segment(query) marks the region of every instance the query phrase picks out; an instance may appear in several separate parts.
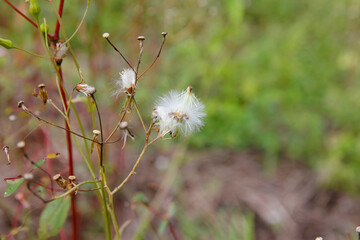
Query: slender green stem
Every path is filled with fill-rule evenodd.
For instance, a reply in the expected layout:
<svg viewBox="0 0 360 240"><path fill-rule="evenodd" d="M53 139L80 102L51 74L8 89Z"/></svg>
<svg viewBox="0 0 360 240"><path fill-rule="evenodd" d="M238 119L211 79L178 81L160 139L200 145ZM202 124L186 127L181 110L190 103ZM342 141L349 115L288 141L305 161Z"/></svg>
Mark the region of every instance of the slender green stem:
<svg viewBox="0 0 360 240"><path fill-rule="evenodd" d="M13 48L24 52L33 56L42 58L49 59L49 57L43 56L33 53L30 52L24 49L17 47L15 47Z"/></svg>
<svg viewBox="0 0 360 240"><path fill-rule="evenodd" d="M150 144L146 144L143 149L137 160L132 169L128 175L123 181L123 182L114 189L111 193L113 195L119 190L122 188L122 187L130 178L135 172L136 169L146 150L149 145Z"/></svg>
<svg viewBox="0 0 360 240"><path fill-rule="evenodd" d="M109 240L111 240L110 220L110 218L108 208L108 204L109 204L106 198L105 185L105 175L102 167L100 165L100 174L101 178L100 183L100 189L102 197L103 205L102 204L102 209L104 217L104 223L106 235L106 239Z"/></svg>
<svg viewBox="0 0 360 240"><path fill-rule="evenodd" d="M70 194L80 187L80 186L90 183L96 183L96 181L85 181L83 182L82 182L78 184L66 192L60 195L55 196L52 200L56 200L64 197Z"/></svg>
<svg viewBox="0 0 360 240"><path fill-rule="evenodd" d="M133 100L134 105L140 120L142 125L145 132L146 134L147 130L146 128L143 120L137 105L135 98Z"/></svg>
<svg viewBox="0 0 360 240"><path fill-rule="evenodd" d="M122 238L121 239L121 234L120 234L118 225L114 210L113 201L113 195L109 194L108 197L109 195L109 208L110 208L109 210L114 229L116 234L117 240L121 240Z"/></svg>

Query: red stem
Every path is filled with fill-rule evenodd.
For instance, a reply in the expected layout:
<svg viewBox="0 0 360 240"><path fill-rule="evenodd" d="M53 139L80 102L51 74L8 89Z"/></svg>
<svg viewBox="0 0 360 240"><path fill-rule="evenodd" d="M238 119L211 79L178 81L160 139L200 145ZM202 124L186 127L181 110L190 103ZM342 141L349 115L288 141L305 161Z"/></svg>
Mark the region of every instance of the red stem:
<svg viewBox="0 0 360 240"><path fill-rule="evenodd" d="M38 25L24 14L17 8L7 0L3 0L12 8L24 18L36 28L38 28ZM48 35L49 39L53 39L53 35L52 37L49 33Z"/></svg>
<svg viewBox="0 0 360 240"><path fill-rule="evenodd" d="M75 240L77 239L77 211L75 195L73 193L71 196L71 203L72 223L72 239ZM71 135L69 131L66 131L66 136L68 152L69 163L68 161L69 169L69 175L74 175L73 163L72 144L71 139ZM62 69L60 65L59 70L59 74L61 78L60 81L60 90L63 102L65 107L63 110L64 113L66 113L69 107L67 103L65 91L63 84L63 78ZM65 129L70 130L69 126L66 120L65 121Z"/></svg>
<svg viewBox="0 0 360 240"><path fill-rule="evenodd" d="M53 37L54 41L58 41L59 39L59 35L60 25L59 18L56 23L56 26L55 31ZM61 19L62 17L64 3L64 0L60 0L59 9L58 8L58 13L60 17Z"/></svg>

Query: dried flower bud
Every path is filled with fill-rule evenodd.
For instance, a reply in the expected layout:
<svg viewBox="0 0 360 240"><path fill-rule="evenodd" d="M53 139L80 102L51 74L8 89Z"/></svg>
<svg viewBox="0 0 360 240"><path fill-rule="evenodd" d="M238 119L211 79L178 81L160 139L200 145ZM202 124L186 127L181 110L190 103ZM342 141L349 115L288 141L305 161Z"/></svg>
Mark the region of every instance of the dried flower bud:
<svg viewBox="0 0 360 240"><path fill-rule="evenodd" d="M68 177L68 181L67 188L69 190L76 186L76 176L71 175ZM78 190L77 188L74 193L75 193L75 195L77 194Z"/></svg>
<svg viewBox="0 0 360 240"><path fill-rule="evenodd" d="M42 100L44 105L46 104L48 98L46 89L45 88L45 84L39 84L38 86L39 90L39 94L41 99Z"/></svg>
<svg viewBox="0 0 360 240"><path fill-rule="evenodd" d="M39 5L37 0L30 0L30 4L29 9L30 14L32 14L37 20L40 13L41 10L40 5Z"/></svg>
<svg viewBox="0 0 360 240"><path fill-rule="evenodd" d="M57 64L57 65L61 65L62 61L66 56L66 51L67 53L68 48L64 43L63 41L59 41L56 45L54 52L55 54L54 59Z"/></svg>
<svg viewBox="0 0 360 240"><path fill-rule="evenodd" d="M93 134L96 135L100 135L102 133L100 131L95 129L94 131L93 129Z"/></svg>
<svg viewBox="0 0 360 240"><path fill-rule="evenodd" d="M59 174L57 174L53 176L53 179L61 188L66 189L67 187L67 181Z"/></svg>
<svg viewBox="0 0 360 240"><path fill-rule="evenodd" d="M110 34L109 36L109 33L105 32L107 33L103 33L102 37L105 38L109 38Z"/></svg>
<svg viewBox="0 0 360 240"><path fill-rule="evenodd" d="M128 124L128 122L126 121L122 121L119 125L120 129L124 129L127 128Z"/></svg>
<svg viewBox="0 0 360 240"><path fill-rule="evenodd" d="M137 40L142 41L146 40L145 39L145 37L143 36L139 36L137 39Z"/></svg>
<svg viewBox="0 0 360 240"><path fill-rule="evenodd" d="M71 174L68 178L69 181L71 182L75 182L76 178L76 176L72 175Z"/></svg>
<svg viewBox="0 0 360 240"><path fill-rule="evenodd" d="M93 87L86 84L77 84L75 88L76 88L76 90L86 95L87 96L92 96L96 91L97 90Z"/></svg>
<svg viewBox="0 0 360 240"><path fill-rule="evenodd" d="M34 177L32 173L25 173L23 176L25 180L33 180Z"/></svg>
<svg viewBox="0 0 360 240"><path fill-rule="evenodd" d="M17 144L17 148L24 148L26 144L25 143L24 141L19 141Z"/></svg>
<svg viewBox="0 0 360 240"><path fill-rule="evenodd" d="M20 108L23 108L24 102L25 101L19 101L17 105L19 109Z"/></svg>
<svg viewBox="0 0 360 240"><path fill-rule="evenodd" d="M14 48L13 42L11 40L0 38L0 46L2 46L7 49L11 49Z"/></svg>
<svg viewBox="0 0 360 240"><path fill-rule="evenodd" d="M94 135L92 140L93 140L91 144L91 151L89 152L93 153L93 148L94 150L95 142L93 141L97 141L98 136L101 134L101 131L95 129L94 131L93 129L93 133Z"/></svg>
<svg viewBox="0 0 360 240"><path fill-rule="evenodd" d="M165 37L165 36L169 33L165 32L160 33Z"/></svg>
<svg viewBox="0 0 360 240"><path fill-rule="evenodd" d="M7 158L7 165L10 165L11 164L9 151L9 147L8 146L4 146L3 149L4 152Z"/></svg>

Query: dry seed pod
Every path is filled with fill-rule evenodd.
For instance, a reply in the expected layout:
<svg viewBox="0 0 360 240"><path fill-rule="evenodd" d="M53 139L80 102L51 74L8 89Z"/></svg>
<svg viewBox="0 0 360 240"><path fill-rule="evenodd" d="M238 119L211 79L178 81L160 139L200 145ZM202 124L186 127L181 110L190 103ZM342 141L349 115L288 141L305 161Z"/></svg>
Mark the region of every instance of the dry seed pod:
<svg viewBox="0 0 360 240"><path fill-rule="evenodd" d="M76 176L70 175L68 178L67 190L69 190L76 186ZM78 190L77 188L74 193L75 193L75 195L77 194Z"/></svg>
<svg viewBox="0 0 360 240"><path fill-rule="evenodd" d="M45 88L45 84L40 84L38 85L39 91L39 95L41 99L42 100L44 105L46 104L48 98L46 89Z"/></svg>
<svg viewBox="0 0 360 240"><path fill-rule="evenodd" d="M3 148L3 152L4 151L7 158L7 165L10 165L11 164L9 151L9 147L8 146L4 146Z"/></svg>
<svg viewBox="0 0 360 240"><path fill-rule="evenodd" d="M61 188L66 189L67 187L67 181L59 174L57 174L53 176L53 179Z"/></svg>
<svg viewBox="0 0 360 240"><path fill-rule="evenodd" d="M64 43L64 41L60 40L56 45L54 51L54 59L56 63L56 64L60 66L62 62L62 60L66 57L66 53L68 49Z"/></svg>

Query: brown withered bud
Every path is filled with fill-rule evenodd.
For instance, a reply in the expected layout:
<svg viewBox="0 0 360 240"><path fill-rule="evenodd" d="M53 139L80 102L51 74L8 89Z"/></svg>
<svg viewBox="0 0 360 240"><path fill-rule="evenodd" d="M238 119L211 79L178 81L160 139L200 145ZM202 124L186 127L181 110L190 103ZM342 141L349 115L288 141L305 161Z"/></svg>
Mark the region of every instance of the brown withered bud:
<svg viewBox="0 0 360 240"><path fill-rule="evenodd" d="M69 190L76 186L76 176L70 175L68 178L67 190ZM78 190L77 188L74 193L75 193L75 195L77 194Z"/></svg>
<svg viewBox="0 0 360 240"><path fill-rule="evenodd" d="M7 165L10 165L11 163L9 151L9 147L7 146L5 146L2 148L6 156L7 160Z"/></svg>
<svg viewBox="0 0 360 240"><path fill-rule="evenodd" d="M165 36L169 33L165 32L160 33L165 37Z"/></svg>
<svg viewBox="0 0 360 240"><path fill-rule="evenodd" d="M96 89L93 87L86 84L80 84L80 83L75 86L76 90L90 97L91 96L96 92Z"/></svg>
<svg viewBox="0 0 360 240"><path fill-rule="evenodd" d="M19 101L17 105L19 107L17 108L22 108L24 104L24 101Z"/></svg>
<svg viewBox="0 0 360 240"><path fill-rule="evenodd" d="M64 189L68 188L67 187L67 181L59 174L57 174L53 176L53 179L58 185L59 186Z"/></svg>
<svg viewBox="0 0 360 240"><path fill-rule="evenodd" d="M47 101L48 98L46 89L45 88L45 84L39 84L38 86L39 90L39 94L42 101L43 101L43 105L45 105Z"/></svg>
<svg viewBox="0 0 360 240"><path fill-rule="evenodd" d="M36 91L36 89L35 87L32 93L33 96L35 97L39 96L38 95Z"/></svg>
<svg viewBox="0 0 360 240"><path fill-rule="evenodd" d="M95 129L94 131L93 129L93 133L94 135L92 140L95 141L97 141L98 136L102 133L100 131ZM93 153L94 145L95 147L95 142L92 142L91 145L91 153Z"/></svg>
<svg viewBox="0 0 360 240"><path fill-rule="evenodd" d="M40 121L42 120L37 116L37 115L32 112L25 106L24 101L19 101L17 106L19 107L17 108L22 108L22 110L28 114L29 114L36 118Z"/></svg>

